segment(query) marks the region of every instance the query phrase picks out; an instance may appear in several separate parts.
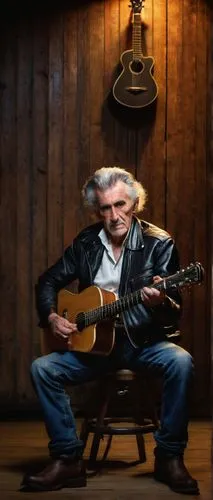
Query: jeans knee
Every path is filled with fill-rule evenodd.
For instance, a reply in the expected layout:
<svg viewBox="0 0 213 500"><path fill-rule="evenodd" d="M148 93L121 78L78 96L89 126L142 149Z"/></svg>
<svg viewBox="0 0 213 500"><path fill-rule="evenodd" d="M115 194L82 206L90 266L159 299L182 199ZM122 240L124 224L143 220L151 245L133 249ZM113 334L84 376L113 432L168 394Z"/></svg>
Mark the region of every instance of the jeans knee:
<svg viewBox="0 0 213 500"><path fill-rule="evenodd" d="M45 373L47 373L47 364L45 361L44 357L39 357L32 362L31 367L31 376L34 381L40 378L43 378Z"/></svg>
<svg viewBox="0 0 213 500"><path fill-rule="evenodd" d="M181 378L187 377L189 378L193 377L194 373L194 363L193 358L190 353L181 348L179 348L176 353L175 359L174 362L176 371L179 371Z"/></svg>

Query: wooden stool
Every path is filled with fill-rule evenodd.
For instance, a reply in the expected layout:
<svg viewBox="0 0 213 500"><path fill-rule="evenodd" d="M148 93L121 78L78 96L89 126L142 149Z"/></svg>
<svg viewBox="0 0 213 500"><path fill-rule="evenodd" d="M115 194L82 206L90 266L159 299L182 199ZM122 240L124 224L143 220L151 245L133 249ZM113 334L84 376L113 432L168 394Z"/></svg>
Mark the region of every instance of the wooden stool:
<svg viewBox="0 0 213 500"><path fill-rule="evenodd" d="M79 438L83 441L85 449L89 434L93 433L93 437L88 464L88 468L93 468L104 461L107 457L111 444L113 435L135 435L137 443L139 458L139 462L145 462L146 458L144 438L144 434L155 431L159 425L156 407L151 399L150 382L148 390L146 392L146 400L143 402L142 394L146 380L141 373L136 373L129 370L121 370L107 374L101 381L100 387L101 395L101 402L97 417L93 418L85 418L83 422ZM101 461L97 461L98 452L101 438L102 440L106 434L109 438ZM128 416L118 416L121 402L128 399ZM146 406L146 412L143 411Z"/></svg>

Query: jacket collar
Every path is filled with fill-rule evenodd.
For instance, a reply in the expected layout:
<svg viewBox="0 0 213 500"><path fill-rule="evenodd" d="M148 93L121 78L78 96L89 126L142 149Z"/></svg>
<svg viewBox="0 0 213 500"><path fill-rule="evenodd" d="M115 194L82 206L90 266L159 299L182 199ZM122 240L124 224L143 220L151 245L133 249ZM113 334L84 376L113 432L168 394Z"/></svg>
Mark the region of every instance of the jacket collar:
<svg viewBox="0 0 213 500"><path fill-rule="evenodd" d="M144 247L143 228L143 221L141 221L135 216L133 216L132 222L127 240L126 244L126 248L130 250L137 250Z"/></svg>

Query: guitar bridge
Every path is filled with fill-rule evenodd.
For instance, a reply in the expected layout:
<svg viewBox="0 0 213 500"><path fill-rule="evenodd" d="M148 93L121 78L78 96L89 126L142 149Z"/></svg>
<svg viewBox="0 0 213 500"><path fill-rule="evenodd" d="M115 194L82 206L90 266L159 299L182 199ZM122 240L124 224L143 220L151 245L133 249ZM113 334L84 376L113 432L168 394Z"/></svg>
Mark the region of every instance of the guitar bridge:
<svg viewBox="0 0 213 500"><path fill-rule="evenodd" d="M125 87L125 91L126 90L131 93L136 95L137 94L141 93L142 92L146 92L148 90L147 87L143 86L144 87L134 86L127 86L129 87Z"/></svg>

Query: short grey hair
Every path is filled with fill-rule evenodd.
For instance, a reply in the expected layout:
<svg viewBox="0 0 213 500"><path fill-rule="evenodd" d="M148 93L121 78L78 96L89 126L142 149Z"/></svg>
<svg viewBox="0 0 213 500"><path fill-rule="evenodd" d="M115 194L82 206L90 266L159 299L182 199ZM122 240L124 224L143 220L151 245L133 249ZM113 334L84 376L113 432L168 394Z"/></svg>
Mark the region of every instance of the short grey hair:
<svg viewBox="0 0 213 500"><path fill-rule="evenodd" d="M96 190L104 191L114 185L119 181L122 181L127 186L127 190L128 194L133 201L138 201L135 211L140 212L143 210L147 198L147 194L141 183L137 181L131 173L120 167L114 166L103 167L95 171L93 175L89 177L89 178L85 183L82 190L82 195L85 207L86 206L97 210L97 197Z"/></svg>

